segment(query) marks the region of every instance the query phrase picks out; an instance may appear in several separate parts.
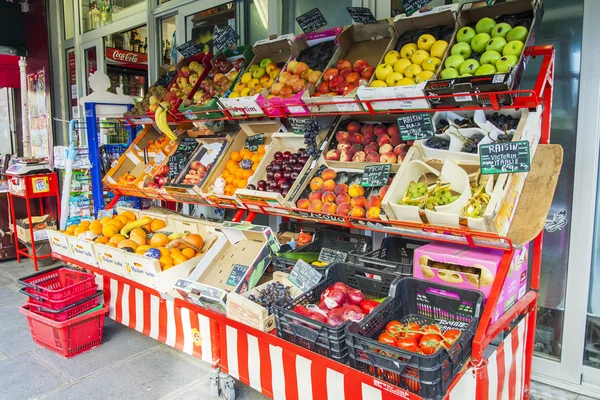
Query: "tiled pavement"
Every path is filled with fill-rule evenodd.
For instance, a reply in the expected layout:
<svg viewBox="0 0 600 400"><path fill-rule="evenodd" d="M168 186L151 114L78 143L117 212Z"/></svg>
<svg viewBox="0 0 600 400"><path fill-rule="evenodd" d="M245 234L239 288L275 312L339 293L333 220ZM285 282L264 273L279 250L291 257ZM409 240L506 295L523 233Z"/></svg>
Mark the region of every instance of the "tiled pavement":
<svg viewBox="0 0 600 400"><path fill-rule="evenodd" d="M124 399L205 400L214 399L210 394L209 385L210 365L158 342L106 318L102 345L90 351L67 360L33 343L25 318L19 311L19 307L25 302L25 298L19 294L16 279L33 273L32 265L26 260L19 264L14 261L0 262L0 400L48 399L66 400L75 399ZM590 400L591 398L534 383L531 398L535 400ZM236 382L236 400L257 400L267 398L247 386Z"/></svg>

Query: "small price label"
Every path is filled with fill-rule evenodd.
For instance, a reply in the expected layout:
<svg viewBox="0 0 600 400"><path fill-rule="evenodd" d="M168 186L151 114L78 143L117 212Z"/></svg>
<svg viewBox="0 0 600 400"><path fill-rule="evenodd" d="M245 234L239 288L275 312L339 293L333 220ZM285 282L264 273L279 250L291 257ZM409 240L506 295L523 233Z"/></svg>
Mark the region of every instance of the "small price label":
<svg viewBox="0 0 600 400"><path fill-rule="evenodd" d="M377 165L366 166L364 169L361 181L361 186L366 187L381 187L387 185L388 178L391 171L391 164L381 164Z"/></svg>
<svg viewBox="0 0 600 400"><path fill-rule="evenodd" d="M231 272L225 284L235 287L241 282L243 278L246 274L249 268L250 267L238 264L234 264Z"/></svg>
<svg viewBox="0 0 600 400"><path fill-rule="evenodd" d="M303 31L305 33L309 33L327 25L327 22L319 8L315 8L296 18L297 22Z"/></svg>
<svg viewBox="0 0 600 400"><path fill-rule="evenodd" d="M288 278L292 283L303 291L305 291L313 287L320 282L323 276L314 268L304 261L300 259L297 262L290 273Z"/></svg>
<svg viewBox="0 0 600 400"><path fill-rule="evenodd" d="M480 162L481 173L484 175L495 174L523 172L528 172L530 169L530 145L528 141L518 141L516 142L510 142L483 144L479 146Z"/></svg>
<svg viewBox="0 0 600 400"><path fill-rule="evenodd" d="M416 114L404 115L397 118L397 121L402 139L406 141L426 139L430 138L434 136L434 129L430 113L418 113Z"/></svg>
<svg viewBox="0 0 600 400"><path fill-rule="evenodd" d="M247 137L245 144L245 148L253 152L257 151L260 145L264 144L264 134L262 133L260 134L259 134Z"/></svg>
<svg viewBox="0 0 600 400"><path fill-rule="evenodd" d="M337 262L342 262L346 261L347 253L338 251L332 249L326 248L322 248L319 255L318 260L330 264Z"/></svg>
<svg viewBox="0 0 600 400"><path fill-rule="evenodd" d="M185 58L190 58L200 53L202 51L198 47L193 40L191 40L179 46L177 46L177 49L181 55Z"/></svg>
<svg viewBox="0 0 600 400"><path fill-rule="evenodd" d="M404 9L407 16L410 16L426 5L432 1L433 0L402 0L402 4Z"/></svg>
<svg viewBox="0 0 600 400"><path fill-rule="evenodd" d="M224 52L229 49L239 41L240 37L237 33L232 27L228 25L225 28L217 30L214 34L214 46L222 52Z"/></svg>
<svg viewBox="0 0 600 400"><path fill-rule="evenodd" d="M371 11L368 7L346 7L347 10L354 22L359 23L367 24L371 24L378 23Z"/></svg>

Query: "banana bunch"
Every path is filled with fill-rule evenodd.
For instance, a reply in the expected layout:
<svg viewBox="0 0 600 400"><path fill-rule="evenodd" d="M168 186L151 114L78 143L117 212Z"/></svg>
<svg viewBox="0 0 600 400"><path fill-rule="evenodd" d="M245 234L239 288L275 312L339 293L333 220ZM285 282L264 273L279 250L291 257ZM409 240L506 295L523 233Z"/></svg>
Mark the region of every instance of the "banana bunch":
<svg viewBox="0 0 600 400"><path fill-rule="evenodd" d="M123 236L128 237L129 237L129 232L136 228L140 228L145 225L152 223L153 219L150 217L145 216L139 220L138 220L127 223L121 230L120 232Z"/></svg>
<svg viewBox="0 0 600 400"><path fill-rule="evenodd" d="M167 119L168 109L170 108L170 104L167 102L161 102L157 108L155 114L155 121L160 131L164 133L168 138L172 140L176 140L178 138L175 134L171 129L168 124Z"/></svg>

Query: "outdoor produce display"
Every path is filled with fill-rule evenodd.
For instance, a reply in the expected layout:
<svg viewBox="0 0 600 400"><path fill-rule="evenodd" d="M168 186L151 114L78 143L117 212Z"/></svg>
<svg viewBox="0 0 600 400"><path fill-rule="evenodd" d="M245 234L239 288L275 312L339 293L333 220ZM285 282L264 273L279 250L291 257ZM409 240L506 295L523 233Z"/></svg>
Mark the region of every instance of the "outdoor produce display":
<svg viewBox="0 0 600 400"><path fill-rule="evenodd" d="M241 78L234 87L228 97L233 98L251 96L255 94L260 93L262 89L270 89L273 85L281 70L280 64L276 64L269 58L263 58L256 64L251 65L242 75Z"/></svg>
<svg viewBox="0 0 600 400"><path fill-rule="evenodd" d="M266 167L266 180L258 180L256 187L252 184L248 185L248 189L281 193L285 198L293 184L299 176L309 158L305 149L301 148L297 152L285 151L284 152L278 151L273 154L273 160Z"/></svg>

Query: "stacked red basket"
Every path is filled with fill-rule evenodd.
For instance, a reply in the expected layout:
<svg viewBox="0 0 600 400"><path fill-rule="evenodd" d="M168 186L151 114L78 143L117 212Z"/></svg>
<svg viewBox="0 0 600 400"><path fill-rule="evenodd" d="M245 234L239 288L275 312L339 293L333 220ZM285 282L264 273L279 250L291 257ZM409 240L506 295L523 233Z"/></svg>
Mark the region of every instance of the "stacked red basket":
<svg viewBox="0 0 600 400"><path fill-rule="evenodd" d="M24 287L20 292L28 296L28 303L21 307L21 311L27 318L34 342L63 356L68 358L97 346L101 343L104 323L104 316L108 311L108 307L101 304L103 291L99 290L93 275L62 266L40 272L18 280Z"/></svg>

